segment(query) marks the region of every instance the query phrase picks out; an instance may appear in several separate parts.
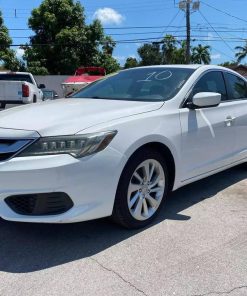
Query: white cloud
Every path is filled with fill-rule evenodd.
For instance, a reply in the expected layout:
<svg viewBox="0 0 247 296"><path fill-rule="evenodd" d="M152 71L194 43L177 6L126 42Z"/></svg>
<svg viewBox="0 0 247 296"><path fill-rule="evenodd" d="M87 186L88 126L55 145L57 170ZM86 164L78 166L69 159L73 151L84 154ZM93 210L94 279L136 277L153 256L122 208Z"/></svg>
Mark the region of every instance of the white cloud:
<svg viewBox="0 0 247 296"><path fill-rule="evenodd" d="M215 53L217 54L212 54L211 57L212 60L219 59L221 58L221 54L219 53Z"/></svg>
<svg viewBox="0 0 247 296"><path fill-rule="evenodd" d="M93 16L93 18L100 20L103 25L109 24L113 24L117 25L121 24L124 20L125 19L123 15L122 15L118 12L115 10L111 8L101 8L97 10L96 11Z"/></svg>
<svg viewBox="0 0 247 296"><path fill-rule="evenodd" d="M24 50L20 48L19 47L16 51L16 55L18 59L22 59L24 54Z"/></svg>

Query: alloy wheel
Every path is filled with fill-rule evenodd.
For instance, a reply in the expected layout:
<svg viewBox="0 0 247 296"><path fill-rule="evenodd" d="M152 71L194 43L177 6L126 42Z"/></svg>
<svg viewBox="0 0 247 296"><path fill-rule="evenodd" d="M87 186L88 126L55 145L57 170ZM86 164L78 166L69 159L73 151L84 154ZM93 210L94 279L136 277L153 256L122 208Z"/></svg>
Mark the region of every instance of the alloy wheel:
<svg viewBox="0 0 247 296"><path fill-rule="evenodd" d="M165 189L166 184L165 180L165 176L163 168L160 163L156 160L152 159L147 159L140 164L135 170L130 180L128 188L128 207L131 214L134 219L141 221L146 220L150 218L158 209L163 197Z"/></svg>

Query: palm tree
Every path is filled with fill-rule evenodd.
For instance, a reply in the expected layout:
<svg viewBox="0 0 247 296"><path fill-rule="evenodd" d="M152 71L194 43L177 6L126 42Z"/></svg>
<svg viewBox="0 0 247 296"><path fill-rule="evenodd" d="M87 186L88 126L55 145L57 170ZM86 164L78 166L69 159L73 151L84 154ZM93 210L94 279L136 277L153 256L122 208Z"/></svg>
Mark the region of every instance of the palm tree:
<svg viewBox="0 0 247 296"><path fill-rule="evenodd" d="M194 47L193 46L191 59L192 63L197 64L210 64L211 60L210 53L211 47L207 45L206 46L202 46L200 43L198 46Z"/></svg>
<svg viewBox="0 0 247 296"><path fill-rule="evenodd" d="M162 60L162 64L172 64L174 61L174 57L176 50L177 43L178 43L175 37L171 35L167 35L163 38L162 53L163 55Z"/></svg>
<svg viewBox="0 0 247 296"><path fill-rule="evenodd" d="M237 59L238 63L242 61L243 59L247 57L247 40L246 43L244 46L238 46L234 48L237 50L238 50L240 51L235 54L235 55Z"/></svg>

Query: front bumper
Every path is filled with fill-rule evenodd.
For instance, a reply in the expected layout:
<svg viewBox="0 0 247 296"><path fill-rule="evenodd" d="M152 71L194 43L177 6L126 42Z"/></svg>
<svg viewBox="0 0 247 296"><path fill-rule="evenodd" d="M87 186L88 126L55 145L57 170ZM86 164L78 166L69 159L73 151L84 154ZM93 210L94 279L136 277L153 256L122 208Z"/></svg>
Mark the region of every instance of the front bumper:
<svg viewBox="0 0 247 296"><path fill-rule="evenodd" d="M94 155L86 157L80 159L76 159L69 155L64 155L16 158L0 163L0 217L7 220L25 222L64 223L84 221L103 217L110 216L112 212L118 182L125 162L125 157L119 152L108 146L106 149ZM30 216L18 214L8 206L5 200L8 196L43 193L50 193L52 192L63 192L67 194L73 202L73 207L64 213L55 215Z"/></svg>

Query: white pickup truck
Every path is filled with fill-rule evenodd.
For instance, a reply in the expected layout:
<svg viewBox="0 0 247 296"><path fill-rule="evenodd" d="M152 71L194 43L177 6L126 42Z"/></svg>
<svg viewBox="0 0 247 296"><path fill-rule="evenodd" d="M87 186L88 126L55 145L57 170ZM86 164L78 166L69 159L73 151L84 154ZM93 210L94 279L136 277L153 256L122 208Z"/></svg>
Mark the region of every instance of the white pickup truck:
<svg viewBox="0 0 247 296"><path fill-rule="evenodd" d="M38 86L32 74L25 72L0 72L0 108L5 108L6 104L22 104L35 103L43 100L43 94L41 88L45 88L45 85L42 84Z"/></svg>

